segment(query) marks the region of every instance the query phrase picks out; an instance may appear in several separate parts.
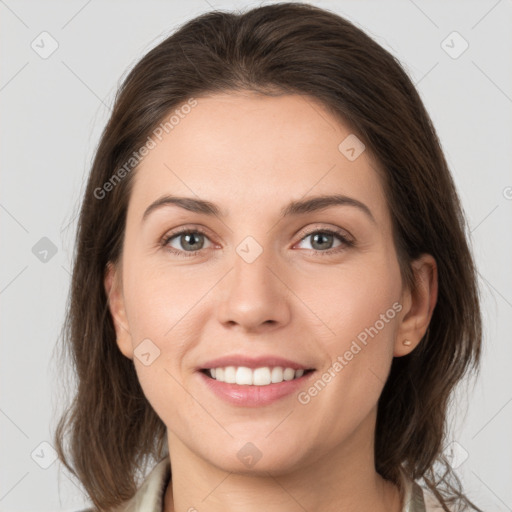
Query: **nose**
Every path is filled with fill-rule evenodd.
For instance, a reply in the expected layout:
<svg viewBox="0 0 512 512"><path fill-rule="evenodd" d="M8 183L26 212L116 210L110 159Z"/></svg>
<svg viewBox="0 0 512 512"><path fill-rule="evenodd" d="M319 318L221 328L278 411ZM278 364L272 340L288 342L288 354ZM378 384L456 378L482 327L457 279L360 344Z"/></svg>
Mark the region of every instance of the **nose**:
<svg viewBox="0 0 512 512"><path fill-rule="evenodd" d="M289 302L290 292L286 285L286 279L279 270L279 266L273 258L270 250L265 250L253 261L246 259L235 252L233 260L233 268L223 281L219 290L220 302L218 309L218 319L224 325L232 328L237 326L241 329L248 332L255 332L283 327L290 321L290 306Z"/></svg>

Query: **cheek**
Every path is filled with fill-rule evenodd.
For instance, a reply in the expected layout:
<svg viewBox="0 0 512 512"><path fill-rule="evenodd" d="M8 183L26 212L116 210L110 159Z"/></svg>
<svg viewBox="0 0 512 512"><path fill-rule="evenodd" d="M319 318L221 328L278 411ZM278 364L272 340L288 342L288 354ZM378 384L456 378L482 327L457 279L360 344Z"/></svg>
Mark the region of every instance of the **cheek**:
<svg viewBox="0 0 512 512"><path fill-rule="evenodd" d="M133 258L127 265L127 279L125 287L128 321L134 348L134 362L141 386L146 396L157 413L169 412L178 397L183 397L183 389L178 382L183 382L184 372L191 372L191 362L185 357L195 345L196 340L200 340L208 303L206 295L219 278L211 275L199 278L191 271L184 268L170 270L140 262ZM137 357L142 353L150 352L151 365L146 365L143 357ZM168 398L172 396L177 398L173 401Z"/></svg>
<svg viewBox="0 0 512 512"><path fill-rule="evenodd" d="M321 332L325 333L324 340L331 339L330 345L341 350L348 343L359 335L364 339L364 333L378 322L377 329L383 333L385 338L394 329L397 313L395 303L401 299L401 279L397 262L376 254L373 258L359 258L354 264L328 268L330 270L321 269L302 282L296 282L295 290L315 314L310 316L313 322L321 321Z"/></svg>
<svg viewBox="0 0 512 512"><path fill-rule="evenodd" d="M197 274L183 267L174 269L164 268L160 265L152 264L149 258L133 258L127 265L127 280L125 286L125 297L130 328L136 337L154 337L156 342L162 342L174 336L176 329L181 329L181 324L201 298L206 294L211 287L212 276L203 276L198 279Z"/></svg>
<svg viewBox="0 0 512 512"><path fill-rule="evenodd" d="M316 288L314 293L310 291L306 301L322 320L319 332L325 333L321 338L321 345L326 354L327 367L322 369L320 377L325 386L321 383L316 387L320 389L318 403L329 404L340 402L353 410L368 411L376 404L388 375L392 359L395 338L401 306L399 302L401 284L398 266L391 263L377 265L376 261L371 265L367 264L361 269L343 269ZM332 421L337 422L336 412L333 411ZM308 293L304 287L302 294Z"/></svg>
<svg viewBox="0 0 512 512"><path fill-rule="evenodd" d="M184 357L190 348L190 339L199 339L197 315L197 309L193 308L208 289L205 282L200 289L192 286L184 280L164 273L141 267L133 268L132 277L126 287L127 311L134 350L134 363L140 385L147 399L158 416L168 425L175 421L183 407L192 408L194 404L183 390L182 384L183 378L182 374Z"/></svg>

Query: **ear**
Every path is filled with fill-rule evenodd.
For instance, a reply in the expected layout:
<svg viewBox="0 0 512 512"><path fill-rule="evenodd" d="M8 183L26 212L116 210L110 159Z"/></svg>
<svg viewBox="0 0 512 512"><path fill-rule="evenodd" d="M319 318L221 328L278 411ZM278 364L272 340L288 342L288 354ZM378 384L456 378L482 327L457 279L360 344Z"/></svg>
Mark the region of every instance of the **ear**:
<svg viewBox="0 0 512 512"><path fill-rule="evenodd" d="M427 330L437 301L438 287L438 280L437 265L435 259L429 254L424 254L419 258L411 263L415 282L412 290L406 289L402 295L403 315L398 327L394 350L394 356L399 357L409 354L420 342ZM410 341L410 345L403 345L404 340Z"/></svg>
<svg viewBox="0 0 512 512"><path fill-rule="evenodd" d="M132 337L129 328L126 315L123 292L121 282L121 271L112 262L108 262L104 279L104 284L107 297L108 305L114 323L116 334L116 342L121 352L129 359L133 359L133 350Z"/></svg>

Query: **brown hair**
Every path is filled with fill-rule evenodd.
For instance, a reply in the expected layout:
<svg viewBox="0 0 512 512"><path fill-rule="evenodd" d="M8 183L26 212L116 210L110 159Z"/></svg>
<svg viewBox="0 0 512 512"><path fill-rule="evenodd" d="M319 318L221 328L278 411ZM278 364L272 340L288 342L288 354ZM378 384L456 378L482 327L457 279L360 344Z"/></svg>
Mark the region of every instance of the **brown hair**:
<svg viewBox="0 0 512 512"><path fill-rule="evenodd" d="M477 508L462 493L461 484L443 454L449 397L470 366L478 373L481 348L481 317L475 267L466 236L467 224L433 124L415 88L397 60L356 26L334 13L303 3L275 3L240 13L212 11L183 24L177 31L146 54L129 73L117 94L112 114L102 135L89 176L78 223L69 303L64 327L63 348L70 357L77 381L74 399L60 419L54 438L60 460L81 482L97 509L108 510L130 498L136 492L143 465L165 456L166 427L150 405L141 388L132 361L120 353L104 287L104 275L108 262L118 262L122 251L127 207L136 166L99 199L98 192L145 142L150 134L172 111L192 97L226 91L251 91L267 94L299 94L316 99L351 127L379 163L393 224L394 240L404 281L413 286L410 261L427 252L437 260L439 286L437 303L425 337L409 355L393 359L390 374L379 399L375 443L375 468L383 478L398 483L400 464L413 480L421 477L447 509L453 505ZM433 469L437 462L446 468L441 477ZM66 433L70 434L69 447L64 446Z"/></svg>

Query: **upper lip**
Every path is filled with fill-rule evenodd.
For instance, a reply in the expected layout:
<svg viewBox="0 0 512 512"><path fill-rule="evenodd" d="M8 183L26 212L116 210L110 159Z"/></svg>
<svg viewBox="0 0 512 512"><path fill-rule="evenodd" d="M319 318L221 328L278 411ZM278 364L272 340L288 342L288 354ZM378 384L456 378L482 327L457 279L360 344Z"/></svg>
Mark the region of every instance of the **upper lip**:
<svg viewBox="0 0 512 512"><path fill-rule="evenodd" d="M229 366L254 368L267 367L276 367L291 368L295 370L302 369L313 369L312 366L305 365L292 360L273 355L265 355L257 357L253 357L242 355L229 355L207 361L200 366L198 370L226 367Z"/></svg>

